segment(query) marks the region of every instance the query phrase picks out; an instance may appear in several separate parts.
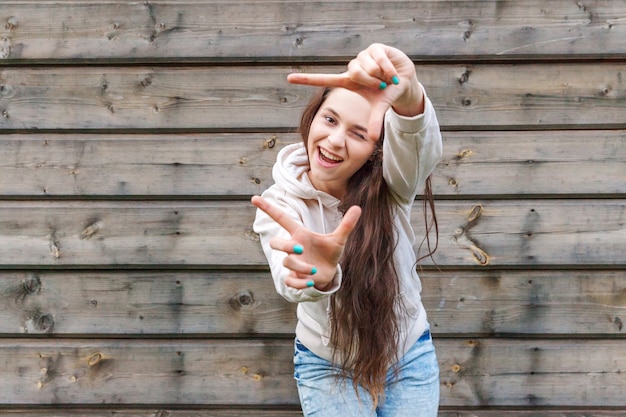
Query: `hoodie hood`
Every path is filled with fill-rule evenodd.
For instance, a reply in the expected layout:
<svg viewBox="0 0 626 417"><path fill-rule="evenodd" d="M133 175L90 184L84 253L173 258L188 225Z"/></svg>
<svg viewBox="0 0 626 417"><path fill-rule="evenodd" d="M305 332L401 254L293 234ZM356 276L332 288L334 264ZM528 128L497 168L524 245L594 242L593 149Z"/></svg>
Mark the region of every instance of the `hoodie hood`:
<svg viewBox="0 0 626 417"><path fill-rule="evenodd" d="M318 201L321 206L329 207L335 207L339 205L340 201L335 197L323 191L317 190L312 184L308 176L308 172L310 168L308 156L304 144L300 142L288 145L281 150L277 157L277 163L274 165L272 173L274 182L288 193L296 197L303 199L313 199Z"/></svg>

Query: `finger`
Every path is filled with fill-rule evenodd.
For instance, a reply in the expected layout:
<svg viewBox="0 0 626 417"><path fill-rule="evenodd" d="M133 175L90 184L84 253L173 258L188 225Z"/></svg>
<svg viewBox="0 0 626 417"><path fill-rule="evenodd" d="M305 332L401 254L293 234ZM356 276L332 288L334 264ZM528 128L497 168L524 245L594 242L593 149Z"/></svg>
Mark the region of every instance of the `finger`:
<svg viewBox="0 0 626 417"><path fill-rule="evenodd" d="M291 73L287 78L290 83L295 84L299 84L312 86L333 87L344 87L347 80L347 73L337 74L324 74L318 73L314 74L302 73Z"/></svg>
<svg viewBox="0 0 626 417"><path fill-rule="evenodd" d="M277 238L279 237L275 237L270 240L269 244L272 249L284 252L288 254L292 254L301 255L304 251L304 247L300 244L292 240Z"/></svg>
<svg viewBox="0 0 626 417"><path fill-rule="evenodd" d="M381 79L386 82L396 84L399 82L398 73L388 54L390 53L389 48L385 47L379 48L372 48L371 53L371 58L375 63L381 73Z"/></svg>
<svg viewBox="0 0 626 417"><path fill-rule="evenodd" d="M283 261L283 266L284 266L297 276L300 277L307 278L317 273L317 269L315 266L303 261L296 255L290 255L285 257Z"/></svg>
<svg viewBox="0 0 626 417"><path fill-rule="evenodd" d="M301 225L295 221L290 217L282 210L266 201L266 200L259 196L252 196L251 202L258 208L263 211L267 214L275 221L291 234L293 234Z"/></svg>
<svg viewBox="0 0 626 417"><path fill-rule="evenodd" d="M344 216L342 220L333 233L338 240L341 245L345 245L348 237L356 225L361 215L362 211L359 206L351 206Z"/></svg>
<svg viewBox="0 0 626 417"><path fill-rule="evenodd" d="M378 102L374 103L370 116L368 124L368 133L369 137L377 141L382 133L384 118L387 111L391 106L387 103L383 101Z"/></svg>
<svg viewBox="0 0 626 417"><path fill-rule="evenodd" d="M285 276L284 281L285 285L292 288L300 290L313 287L315 285L315 281L309 277L310 278L300 278L290 275L286 277Z"/></svg>
<svg viewBox="0 0 626 417"><path fill-rule="evenodd" d="M348 65L349 72L351 80L360 85L374 90L383 89L387 86L385 75L376 61L368 54L360 54L359 59L351 61Z"/></svg>

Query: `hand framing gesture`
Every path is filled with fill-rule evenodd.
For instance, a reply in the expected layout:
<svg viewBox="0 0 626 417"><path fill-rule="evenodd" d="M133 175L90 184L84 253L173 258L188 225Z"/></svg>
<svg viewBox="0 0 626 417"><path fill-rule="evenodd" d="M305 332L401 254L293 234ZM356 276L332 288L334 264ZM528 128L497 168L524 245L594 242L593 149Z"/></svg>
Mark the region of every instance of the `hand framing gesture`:
<svg viewBox="0 0 626 417"><path fill-rule="evenodd" d="M291 239L274 238L269 242L272 249L285 252L287 255L282 264L291 271L284 281L285 285L297 289L302 289L314 286L320 290L324 290L331 284L336 272L336 267L342 254L347 238L360 218L361 210L358 206L351 207L346 213L337 228L330 234L314 233L292 219L280 209L268 202L260 196L254 196L251 200L254 205L267 214L290 234Z"/></svg>
<svg viewBox="0 0 626 417"><path fill-rule="evenodd" d="M369 137L378 138L382 125L385 113L391 106L399 114L405 116L414 116L424 112L423 93L416 76L415 66L409 57L401 51L391 46L380 44L373 44L361 52L348 64L348 70L340 74L317 74L293 73L288 75L288 81L295 84L302 84L314 86L341 87L358 93L371 103L372 111L368 131Z"/></svg>

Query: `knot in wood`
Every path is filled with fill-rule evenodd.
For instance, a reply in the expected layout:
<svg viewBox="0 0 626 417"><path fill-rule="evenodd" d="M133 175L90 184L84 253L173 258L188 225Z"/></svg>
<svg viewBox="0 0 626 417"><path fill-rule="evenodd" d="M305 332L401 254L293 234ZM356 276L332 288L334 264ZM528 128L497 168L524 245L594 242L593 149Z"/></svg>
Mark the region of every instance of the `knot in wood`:
<svg viewBox="0 0 626 417"><path fill-rule="evenodd" d="M94 235L100 230L101 226L99 222L96 222L88 226L81 232L80 236L80 240L89 239Z"/></svg>
<svg viewBox="0 0 626 417"><path fill-rule="evenodd" d="M273 149L276 144L277 138L276 136L272 136L272 137L266 140L265 139L264 145L265 147L271 149L272 147Z"/></svg>
<svg viewBox="0 0 626 417"><path fill-rule="evenodd" d="M468 215L467 218L468 223L474 222L476 220L482 215L483 207L481 204L477 204L473 206Z"/></svg>
<svg viewBox="0 0 626 417"><path fill-rule="evenodd" d="M469 248L472 252L473 258L479 265L483 266L487 266L490 262L490 257L485 251L478 247L474 245L473 245Z"/></svg>
<svg viewBox="0 0 626 417"><path fill-rule="evenodd" d="M18 24L18 23L17 19L13 16L12 16L8 18L5 27L7 30L11 31L16 28L17 28Z"/></svg>
<svg viewBox="0 0 626 417"><path fill-rule="evenodd" d="M102 353L97 352L90 356L88 360L87 361L88 366L91 367L92 367L98 364L103 361L103 357Z"/></svg>
<svg viewBox="0 0 626 417"><path fill-rule="evenodd" d="M469 79L470 73L471 72L467 70L460 76L459 81L459 83L462 84L466 83Z"/></svg>
<svg viewBox="0 0 626 417"><path fill-rule="evenodd" d="M451 371L454 373L459 373L461 371L462 367L458 364L454 364L453 366L452 364Z"/></svg>
<svg viewBox="0 0 626 417"><path fill-rule="evenodd" d="M36 275L32 275L22 281L22 290L23 294L28 295L35 294L39 292L41 288L41 282L40 278Z"/></svg>
<svg viewBox="0 0 626 417"><path fill-rule="evenodd" d="M457 159L462 159L471 156L473 152L472 151L471 149L465 149L457 153Z"/></svg>
<svg viewBox="0 0 626 417"><path fill-rule="evenodd" d="M33 324L35 328L43 333L51 333L54 328L54 320L52 316L48 314L42 314L35 319Z"/></svg>
<svg viewBox="0 0 626 417"><path fill-rule="evenodd" d="M240 292L231 298L229 303L231 307L236 311L238 311L244 308L254 305L255 301L253 294L248 290Z"/></svg>

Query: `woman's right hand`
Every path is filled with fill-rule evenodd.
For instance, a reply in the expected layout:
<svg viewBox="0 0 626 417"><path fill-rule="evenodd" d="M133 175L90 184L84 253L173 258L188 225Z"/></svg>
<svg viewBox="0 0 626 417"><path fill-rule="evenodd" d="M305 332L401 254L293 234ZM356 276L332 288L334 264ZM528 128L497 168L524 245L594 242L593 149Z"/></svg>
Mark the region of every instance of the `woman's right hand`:
<svg viewBox="0 0 626 417"><path fill-rule="evenodd" d="M384 44L375 43L362 51L353 59L349 63L346 71L340 74L322 74L292 73L287 76L290 83L327 87L341 87L355 92L361 95L370 102L372 109L368 132L370 137L377 139L382 127L384 116L387 110L392 106L396 113L405 116L415 116L424 112L424 98L423 91L418 81L414 63L405 53L398 49Z"/></svg>
<svg viewBox="0 0 626 417"><path fill-rule="evenodd" d="M259 196L253 196L251 200L256 207L263 211L286 230L291 235L290 239L273 238L270 242L270 248L284 252L288 255L284 260L283 265L291 271L284 281L285 285L297 289L303 289L313 286L322 291L330 287L336 272L337 265L340 259L348 237L360 218L361 210L358 206L354 206L349 209L336 229L331 234L322 234L313 232L296 222L280 209ZM297 244L303 251L298 250Z"/></svg>

